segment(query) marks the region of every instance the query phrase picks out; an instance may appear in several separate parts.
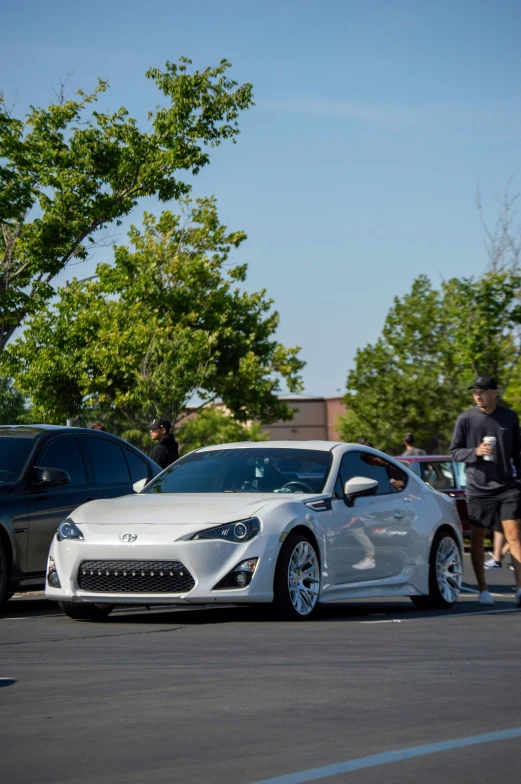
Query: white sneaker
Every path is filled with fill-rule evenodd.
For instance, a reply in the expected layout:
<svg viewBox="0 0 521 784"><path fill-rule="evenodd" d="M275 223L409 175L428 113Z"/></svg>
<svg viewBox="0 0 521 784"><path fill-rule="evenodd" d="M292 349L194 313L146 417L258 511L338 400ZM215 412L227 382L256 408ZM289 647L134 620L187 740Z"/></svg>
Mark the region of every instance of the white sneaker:
<svg viewBox="0 0 521 784"><path fill-rule="evenodd" d="M481 606L491 606L495 605L495 602L489 591L482 591L479 593L479 597L478 601Z"/></svg>
<svg viewBox="0 0 521 784"><path fill-rule="evenodd" d="M516 594L516 598L515 603L516 607L520 608L521 610L521 588L517 590Z"/></svg>
<svg viewBox="0 0 521 784"><path fill-rule="evenodd" d="M493 557L484 562L484 567L486 570L495 569L501 569L502 565L500 561L496 561Z"/></svg>
<svg viewBox="0 0 521 784"><path fill-rule="evenodd" d="M353 565L353 568L359 570L367 570L376 568L375 557L366 557L361 561Z"/></svg>

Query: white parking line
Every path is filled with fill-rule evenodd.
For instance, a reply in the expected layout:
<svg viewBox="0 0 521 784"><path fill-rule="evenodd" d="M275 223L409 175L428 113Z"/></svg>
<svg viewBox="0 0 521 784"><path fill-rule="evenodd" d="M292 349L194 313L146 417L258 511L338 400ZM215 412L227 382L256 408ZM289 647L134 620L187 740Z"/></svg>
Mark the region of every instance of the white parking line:
<svg viewBox="0 0 521 784"><path fill-rule="evenodd" d="M490 615L514 613L518 613L520 612L519 608L514 607L512 608L504 609L478 610L471 612L436 615L425 615L399 619L390 619L375 621L360 621L360 624L402 623L406 623L418 621L444 619L450 619L475 616L473 617L480 617L484 615Z"/></svg>
<svg viewBox="0 0 521 784"><path fill-rule="evenodd" d="M521 726L511 729L424 745L416 746L368 756L276 777L255 782L254 784L301 784L353 771L419 757L431 754L478 745L521 737Z"/></svg>

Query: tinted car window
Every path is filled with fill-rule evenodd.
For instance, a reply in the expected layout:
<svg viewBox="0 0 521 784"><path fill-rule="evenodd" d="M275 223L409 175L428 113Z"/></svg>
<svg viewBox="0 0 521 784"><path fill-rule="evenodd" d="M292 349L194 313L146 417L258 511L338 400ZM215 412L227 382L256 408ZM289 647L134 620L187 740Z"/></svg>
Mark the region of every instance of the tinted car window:
<svg viewBox="0 0 521 784"><path fill-rule="evenodd" d="M149 476L148 466L145 461L133 452L127 449L124 449L124 453L131 473L131 478L133 483Z"/></svg>
<svg viewBox="0 0 521 784"><path fill-rule="evenodd" d="M16 481L19 477L32 449L34 444L34 440L29 438L3 437L0 438L0 484L6 484Z"/></svg>
<svg viewBox="0 0 521 784"><path fill-rule="evenodd" d="M359 452L348 452L343 457L340 469L340 475L343 487L349 479L359 476L377 480L378 484L377 495L388 494L402 491L407 483L407 475L398 467L377 455Z"/></svg>
<svg viewBox="0 0 521 784"><path fill-rule="evenodd" d="M71 437L56 439L44 451L42 455L38 460L38 464L43 467L56 468L66 471L70 477L70 483L66 487L86 485L87 481L83 460L76 439Z"/></svg>
<svg viewBox="0 0 521 784"><path fill-rule="evenodd" d="M176 462L151 484L145 492L158 493L248 492L253 493L320 493L324 487L331 465L331 453L326 451L276 448L248 448L244 449L221 449L192 453Z"/></svg>
<svg viewBox="0 0 521 784"><path fill-rule="evenodd" d="M103 438L86 438L82 440L89 453L95 484L100 485L125 484L130 482L130 478L129 471L120 446L115 443Z"/></svg>
<svg viewBox="0 0 521 784"><path fill-rule="evenodd" d="M424 462L420 463L421 478L434 489L439 490L447 490L456 488L455 478L453 469L453 465L451 461L433 461L432 463Z"/></svg>

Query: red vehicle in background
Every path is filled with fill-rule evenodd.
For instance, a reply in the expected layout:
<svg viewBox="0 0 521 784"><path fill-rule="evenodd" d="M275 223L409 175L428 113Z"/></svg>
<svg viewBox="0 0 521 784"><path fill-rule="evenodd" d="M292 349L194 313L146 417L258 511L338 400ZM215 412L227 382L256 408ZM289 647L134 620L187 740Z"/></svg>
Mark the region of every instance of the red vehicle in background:
<svg viewBox="0 0 521 784"><path fill-rule="evenodd" d="M470 529L468 521L468 513L465 495L466 482L465 463L455 461L449 456L421 456L402 456L395 458L399 461L404 463L425 482L435 489L453 498L456 503L462 526L464 537L470 537Z"/></svg>

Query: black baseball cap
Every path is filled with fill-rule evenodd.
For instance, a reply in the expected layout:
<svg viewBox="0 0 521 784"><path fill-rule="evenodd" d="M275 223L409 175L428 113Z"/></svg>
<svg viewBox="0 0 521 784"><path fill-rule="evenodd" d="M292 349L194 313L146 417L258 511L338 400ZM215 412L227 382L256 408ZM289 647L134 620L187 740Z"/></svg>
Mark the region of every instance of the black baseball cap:
<svg viewBox="0 0 521 784"><path fill-rule="evenodd" d="M478 375L472 385L468 387L469 391L471 389L477 388L485 390L489 389L493 389L493 390L498 388L497 382L494 377L487 375Z"/></svg>
<svg viewBox="0 0 521 784"><path fill-rule="evenodd" d="M163 428L169 432L171 428L171 423L167 419L161 418L155 418L148 426L148 430L155 430Z"/></svg>

